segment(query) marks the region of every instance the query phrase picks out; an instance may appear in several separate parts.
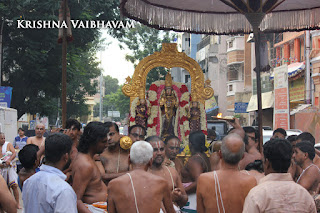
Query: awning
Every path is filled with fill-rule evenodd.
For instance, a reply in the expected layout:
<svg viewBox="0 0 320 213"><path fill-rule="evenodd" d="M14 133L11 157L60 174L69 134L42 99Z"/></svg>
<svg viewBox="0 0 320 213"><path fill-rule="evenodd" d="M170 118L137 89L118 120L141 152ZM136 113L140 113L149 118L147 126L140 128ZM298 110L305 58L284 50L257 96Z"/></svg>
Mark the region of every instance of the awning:
<svg viewBox="0 0 320 213"><path fill-rule="evenodd" d="M293 115L311 106L311 104L299 104L299 106L294 109L290 111L290 115Z"/></svg>
<svg viewBox="0 0 320 213"><path fill-rule="evenodd" d="M288 66L288 78L291 78L295 76L305 69L305 61L303 62L299 62L293 63L289 65ZM273 80L274 78L274 72L273 72L270 77L270 80Z"/></svg>
<svg viewBox="0 0 320 213"><path fill-rule="evenodd" d="M262 100L262 109L272 108L274 103L274 95L272 91L264 93L261 94ZM258 110L257 103L257 95L252 95L249 102L247 109L247 112L254 111Z"/></svg>

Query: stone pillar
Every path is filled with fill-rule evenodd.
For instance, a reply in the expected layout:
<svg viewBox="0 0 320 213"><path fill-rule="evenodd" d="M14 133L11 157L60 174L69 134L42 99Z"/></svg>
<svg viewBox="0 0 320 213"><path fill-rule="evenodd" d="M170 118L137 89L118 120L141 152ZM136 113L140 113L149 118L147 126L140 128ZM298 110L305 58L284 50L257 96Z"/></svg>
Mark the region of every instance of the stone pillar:
<svg viewBox="0 0 320 213"><path fill-rule="evenodd" d="M288 65L290 64L290 45L291 44L287 43L285 44L284 45L284 60L285 62L284 63Z"/></svg>
<svg viewBox="0 0 320 213"><path fill-rule="evenodd" d="M300 40L300 38L296 38L295 40L294 38L294 54L295 62L300 62L301 54L300 56L301 51Z"/></svg>

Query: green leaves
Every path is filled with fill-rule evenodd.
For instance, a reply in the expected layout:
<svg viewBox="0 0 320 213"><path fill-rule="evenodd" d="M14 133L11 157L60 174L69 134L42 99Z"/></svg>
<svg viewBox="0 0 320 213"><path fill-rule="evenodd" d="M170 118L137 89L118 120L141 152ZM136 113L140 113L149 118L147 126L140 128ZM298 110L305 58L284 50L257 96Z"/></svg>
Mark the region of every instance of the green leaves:
<svg viewBox="0 0 320 213"><path fill-rule="evenodd" d="M17 109L19 117L28 111L32 114L38 113L49 116L56 116L58 110L58 100L61 95L61 45L57 44L58 34L58 29L17 29L17 19L28 20L57 20L60 5L60 1L52 0L40 1L42 0L4 0L0 2L0 25L2 20L6 20L3 31L3 51L2 72L4 76L2 86L13 86L12 107ZM77 117L88 114L88 108L85 104L85 95L92 95L96 93L97 81L93 80L99 76L101 72L99 68L99 64L95 58L95 53L96 49L99 44L99 38L100 34L99 29L72 29L74 41L68 44L67 51L67 117ZM68 0L71 15L71 19L99 20L97 19L110 20L119 19L117 11L118 0L111 0L105 1L101 0L93 1L88 1Z"/></svg>

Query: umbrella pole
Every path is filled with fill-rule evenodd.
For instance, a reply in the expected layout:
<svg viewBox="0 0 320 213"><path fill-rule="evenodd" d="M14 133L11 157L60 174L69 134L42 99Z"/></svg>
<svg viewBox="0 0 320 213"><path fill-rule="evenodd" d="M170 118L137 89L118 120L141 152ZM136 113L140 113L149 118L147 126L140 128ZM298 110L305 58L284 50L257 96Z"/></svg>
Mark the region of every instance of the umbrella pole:
<svg viewBox="0 0 320 213"><path fill-rule="evenodd" d="M260 31L258 27L254 27L253 29L255 42L255 53L256 65L255 69L256 73L257 89L258 110L258 116L257 120L258 124L259 140L259 150L261 154L263 151L263 144L262 125L262 107L261 88L261 77L260 73L261 68L260 59L260 48L259 50L260 42Z"/></svg>

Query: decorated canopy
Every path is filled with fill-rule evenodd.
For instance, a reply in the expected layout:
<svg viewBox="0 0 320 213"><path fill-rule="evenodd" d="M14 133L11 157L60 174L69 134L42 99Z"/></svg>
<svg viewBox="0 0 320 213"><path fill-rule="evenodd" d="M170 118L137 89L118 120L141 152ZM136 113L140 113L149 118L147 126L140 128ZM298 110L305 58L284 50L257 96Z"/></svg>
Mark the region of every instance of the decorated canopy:
<svg viewBox="0 0 320 213"><path fill-rule="evenodd" d="M298 30L311 29L319 29L320 25L320 0L199 0L121 0L121 10L123 14L144 24L160 29L164 29L196 33L215 34L228 34L247 33L252 32L252 28L246 17L242 14L256 13L257 12L267 14L260 25L260 30L267 32Z"/></svg>

